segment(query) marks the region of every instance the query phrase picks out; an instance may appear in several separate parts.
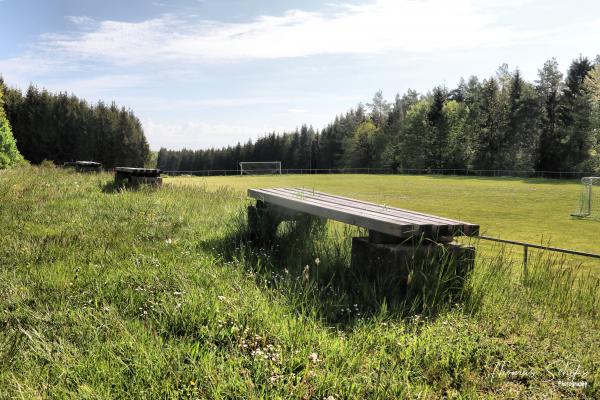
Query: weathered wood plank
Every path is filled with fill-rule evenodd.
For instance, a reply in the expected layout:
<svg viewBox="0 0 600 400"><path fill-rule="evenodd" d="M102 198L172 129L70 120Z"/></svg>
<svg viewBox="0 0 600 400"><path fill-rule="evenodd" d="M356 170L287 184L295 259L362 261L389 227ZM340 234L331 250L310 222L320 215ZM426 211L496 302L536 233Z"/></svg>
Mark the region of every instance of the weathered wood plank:
<svg viewBox="0 0 600 400"><path fill-rule="evenodd" d="M439 225L444 225L449 227L451 232L461 230L466 235L478 235L479 229L478 225L465 222L432 215L393 207L384 206L373 203L325 193L297 188L292 189L300 194L307 196L311 196L329 200L333 203L338 203L357 207L389 214L418 222Z"/></svg>
<svg viewBox="0 0 600 400"><path fill-rule="evenodd" d="M310 192L302 191L295 189L279 189L291 193L295 193L301 197L310 198L315 198L336 205L338 204L375 212L385 215L400 218L403 220L409 221L420 224L428 224L440 226L455 225L462 225L462 223L453 221L450 223L443 221L437 220L433 218L423 217L418 214L405 212L402 210L373 203L363 202L358 202L348 198L331 196L321 193L316 192L313 194Z"/></svg>
<svg viewBox="0 0 600 400"><path fill-rule="evenodd" d="M298 197L298 193L284 188L279 188L277 189L272 189L280 193L293 196L293 198L298 198L302 200L307 200L316 201L334 208L344 207L344 209L359 210L375 217L376 218L382 218L387 221L391 221L394 223L398 223L419 226L421 231L435 235L448 235L448 225L444 224L434 223L421 219L415 218L407 214L401 215L396 215L386 212L379 206L372 208L358 207L351 203L337 201L333 202L329 199L310 195Z"/></svg>
<svg viewBox="0 0 600 400"><path fill-rule="evenodd" d="M357 206L372 207L382 209L388 212L399 212L403 214L408 214L434 222L442 224L469 225L474 225L465 222L423 213L410 210L402 209L395 207L390 207L374 203L356 199L316 191L312 191L302 188L292 188L297 192L306 194L310 194L324 198L332 199L332 201L336 201L349 202Z"/></svg>
<svg viewBox="0 0 600 400"><path fill-rule="evenodd" d="M468 223L402 209L382 206L377 204L319 192L314 192L297 188L276 188L272 189L248 189L249 196L273 205L287 209L366 228L378 232L399 237L407 237L419 235L438 236L477 235L480 226Z"/></svg>
<svg viewBox="0 0 600 400"><path fill-rule="evenodd" d="M304 201L266 190L256 190L250 189L248 192L249 196L268 203L298 211L311 214L322 218L331 219L341 222L374 230L391 235L402 237L407 237L419 234L424 230L420 226L412 224L403 224L391 219L378 218L374 216L366 214L360 210L345 207L335 208L328 205L313 201Z"/></svg>

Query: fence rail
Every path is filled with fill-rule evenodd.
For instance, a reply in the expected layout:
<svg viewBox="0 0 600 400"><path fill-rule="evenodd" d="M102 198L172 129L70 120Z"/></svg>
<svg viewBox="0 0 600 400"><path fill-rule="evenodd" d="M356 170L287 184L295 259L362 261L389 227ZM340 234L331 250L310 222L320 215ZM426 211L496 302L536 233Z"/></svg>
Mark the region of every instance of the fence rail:
<svg viewBox="0 0 600 400"><path fill-rule="evenodd" d="M497 238L486 236L479 236L476 238L483 240L519 246L523 246L523 261L524 275L527 276L528 274L528 256L529 248L533 248L537 249L565 254L573 255L591 258L596 259L600 259L600 254L593 253L574 250L555 247L549 246L539 245L531 243Z"/></svg>
<svg viewBox="0 0 600 400"><path fill-rule="evenodd" d="M410 168L402 168L396 169L383 167L381 168L306 168L281 169L281 174L370 174L403 175L444 175L467 176L502 177L543 178L566 179L576 179L597 174L589 171L531 171L509 170L477 169L454 169L446 168L442 169ZM240 169L215 169L211 170L163 170L162 173L168 176L181 176L185 175L196 176L225 176L240 175Z"/></svg>

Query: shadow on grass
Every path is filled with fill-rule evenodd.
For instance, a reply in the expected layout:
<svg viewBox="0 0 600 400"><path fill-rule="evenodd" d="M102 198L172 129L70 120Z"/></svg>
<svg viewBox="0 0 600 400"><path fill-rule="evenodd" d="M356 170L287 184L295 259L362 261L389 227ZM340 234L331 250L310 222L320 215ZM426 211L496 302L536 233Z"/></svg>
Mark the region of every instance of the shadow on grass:
<svg viewBox="0 0 600 400"><path fill-rule="evenodd" d="M253 240L248 228L245 212L238 214L225 235L217 239L202 242L201 247L206 251L216 252L227 261L238 261L256 277L257 282L277 291L285 296L295 309L318 317L333 325L351 326L366 318L395 316L406 317L425 315L432 317L461 303L468 294L464 284L466 279L464 275L457 278L456 272L439 266L448 264L443 257L408 266L409 274L392 268L382 269L383 275L377 270L366 271L362 268L352 266L351 259L352 237L365 236L366 232L354 227L333 223L326 223L316 218L307 217L297 221L282 222L270 240Z"/></svg>
<svg viewBox="0 0 600 400"><path fill-rule="evenodd" d="M114 180L111 180L100 186L103 193L111 194L112 193L118 193L124 190L124 186L116 183L115 182Z"/></svg>

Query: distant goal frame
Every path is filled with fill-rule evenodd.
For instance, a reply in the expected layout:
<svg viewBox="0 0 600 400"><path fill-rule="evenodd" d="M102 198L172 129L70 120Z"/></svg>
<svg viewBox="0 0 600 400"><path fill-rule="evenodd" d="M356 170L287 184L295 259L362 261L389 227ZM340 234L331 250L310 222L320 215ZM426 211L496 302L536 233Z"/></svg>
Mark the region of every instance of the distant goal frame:
<svg viewBox="0 0 600 400"><path fill-rule="evenodd" d="M244 162L239 162L240 172L240 176L249 175L278 175L282 174L282 161L272 161L252 162L246 161ZM251 166L249 165L257 166L258 168L247 168L245 170L244 166ZM269 165L272 168L268 168ZM265 168L260 168L261 166Z"/></svg>
<svg viewBox="0 0 600 400"><path fill-rule="evenodd" d="M600 219L600 176L590 176L581 178L581 183L584 185L581 192L579 202L579 208L577 212L571 214L572 217L583 218Z"/></svg>

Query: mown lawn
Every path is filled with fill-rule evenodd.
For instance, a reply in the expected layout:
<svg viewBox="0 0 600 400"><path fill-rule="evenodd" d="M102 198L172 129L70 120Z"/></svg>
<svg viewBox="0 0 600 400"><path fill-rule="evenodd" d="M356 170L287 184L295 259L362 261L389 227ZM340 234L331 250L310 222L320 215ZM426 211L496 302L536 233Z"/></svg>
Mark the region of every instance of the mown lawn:
<svg viewBox="0 0 600 400"><path fill-rule="evenodd" d="M0 398L296 398L300 399L425 398L592 398L600 395L600 282L593 276L578 277L570 268L541 259L531 265L530 277L525 281L502 255L479 257L475 269L465 283L465 295L450 304L431 304L418 314L402 312L384 300L353 288L369 288L369 282L353 281L347 271L348 237L315 230L296 242L292 234L281 233L281 249L252 248L239 240L247 200L242 189L248 186L306 186L479 222L487 233L532 240L552 232L552 244L591 249L599 227L568 219L579 192L577 184L448 178L338 176L334 177L214 178L177 186L170 178L162 189L114 192L109 174L83 175L52 168L29 167L0 172ZM499 215L512 218L513 227L495 222ZM516 204L530 218L517 217L510 207ZM579 236L568 243L567 229ZM563 230L554 230L564 213ZM292 242L295 252L281 250Z"/></svg>

